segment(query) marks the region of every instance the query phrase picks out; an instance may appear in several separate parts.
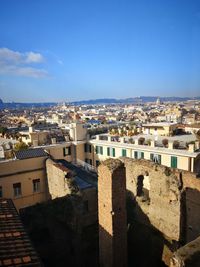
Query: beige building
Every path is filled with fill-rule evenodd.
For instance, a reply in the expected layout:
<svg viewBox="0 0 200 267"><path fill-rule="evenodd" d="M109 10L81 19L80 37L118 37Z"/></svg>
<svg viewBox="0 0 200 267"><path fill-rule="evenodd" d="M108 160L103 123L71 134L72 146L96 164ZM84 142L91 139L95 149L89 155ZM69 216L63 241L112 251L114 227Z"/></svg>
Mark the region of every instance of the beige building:
<svg viewBox="0 0 200 267"><path fill-rule="evenodd" d="M46 144L48 141L49 132L47 131L35 131L33 127L31 127L33 126L29 127L29 131L27 132L20 132L22 142L26 143L28 145L33 145L34 147L37 146Z"/></svg>
<svg viewBox="0 0 200 267"><path fill-rule="evenodd" d="M123 137L118 141L113 137L108 135L104 138L100 135L95 139L88 141L86 145L85 144L86 157L85 161L90 164L96 167L98 166L100 162L108 158L112 158L127 157L137 159L146 159L168 167L199 173L200 173L200 159L199 144L198 140L195 144L190 144L188 149L175 149L173 146L173 141L169 142L168 148L164 147L156 146L156 142L153 140L151 140L151 145L140 145L138 139L136 139L134 144L128 143Z"/></svg>
<svg viewBox="0 0 200 267"><path fill-rule="evenodd" d="M0 163L0 197L8 198L12 199L17 209L26 207L47 200L48 196L47 194L46 171L45 166L45 162L48 156L42 149L28 149L30 150L20 151L16 154L16 160L11 160L5 161Z"/></svg>
<svg viewBox="0 0 200 267"><path fill-rule="evenodd" d="M177 128L177 124L175 123L170 123L162 122L160 123L155 123L143 124L142 126L142 130L144 134L158 135L163 136L169 136L173 134L173 133Z"/></svg>

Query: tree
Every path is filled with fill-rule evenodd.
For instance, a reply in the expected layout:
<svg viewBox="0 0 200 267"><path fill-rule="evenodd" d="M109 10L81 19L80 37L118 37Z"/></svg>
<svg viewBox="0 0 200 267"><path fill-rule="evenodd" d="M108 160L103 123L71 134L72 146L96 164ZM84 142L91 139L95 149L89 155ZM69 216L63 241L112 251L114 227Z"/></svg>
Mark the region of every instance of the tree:
<svg viewBox="0 0 200 267"><path fill-rule="evenodd" d="M199 130L195 132L194 132L197 140L200 141L200 130Z"/></svg>
<svg viewBox="0 0 200 267"><path fill-rule="evenodd" d="M3 134L7 133L7 128L5 127L0 126L0 134L5 135Z"/></svg>
<svg viewBox="0 0 200 267"><path fill-rule="evenodd" d="M16 151L24 150L28 149L28 145L23 142L18 142L20 143L16 143L14 149Z"/></svg>

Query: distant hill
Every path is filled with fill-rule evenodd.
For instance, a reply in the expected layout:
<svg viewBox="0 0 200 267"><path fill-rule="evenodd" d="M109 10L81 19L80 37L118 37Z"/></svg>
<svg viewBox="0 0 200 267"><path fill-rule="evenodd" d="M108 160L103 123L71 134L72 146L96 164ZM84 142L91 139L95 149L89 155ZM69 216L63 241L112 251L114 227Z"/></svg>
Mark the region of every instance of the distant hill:
<svg viewBox="0 0 200 267"><path fill-rule="evenodd" d="M9 103L5 103L2 101L0 101L0 109L9 108L9 109L13 109L30 108L43 108L57 105L56 101L55 104L54 102L48 103L44 102L46 103L14 103L16 102Z"/></svg>
<svg viewBox="0 0 200 267"><path fill-rule="evenodd" d="M107 98L99 99L85 100L72 102L70 103L76 105L80 105L101 104L113 104L122 103L126 104L133 103L141 103L152 102L156 102L156 101L158 97L156 96L140 96L142 97L136 97L123 99ZM161 102L175 101L179 101L196 100L200 100L200 97L192 97L194 98L186 97L160 97Z"/></svg>
<svg viewBox="0 0 200 267"><path fill-rule="evenodd" d="M77 101L70 102L70 104L79 105L89 105L108 104L121 104L119 103L126 104L146 103L149 102L156 102L156 101L158 97L156 96L141 96L139 97L135 97L123 99L108 98L96 99L87 100ZM11 108L15 109L28 108L42 108L54 106L58 104L59 103L53 102L48 102L42 103L44 102L38 103L14 103L16 102L8 103L4 103L0 98L0 108ZM161 102L185 101L190 100L200 100L200 97L160 97Z"/></svg>

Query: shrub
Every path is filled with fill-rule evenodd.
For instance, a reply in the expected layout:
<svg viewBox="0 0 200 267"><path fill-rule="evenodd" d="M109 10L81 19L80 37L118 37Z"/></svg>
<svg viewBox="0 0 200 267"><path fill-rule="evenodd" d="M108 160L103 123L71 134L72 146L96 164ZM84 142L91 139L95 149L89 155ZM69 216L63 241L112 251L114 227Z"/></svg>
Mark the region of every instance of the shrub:
<svg viewBox="0 0 200 267"><path fill-rule="evenodd" d="M162 142L163 146L166 147L168 146L168 139L163 139Z"/></svg>
<svg viewBox="0 0 200 267"><path fill-rule="evenodd" d="M151 139L147 139L145 142L145 145L146 143L149 147L151 144Z"/></svg>
<svg viewBox="0 0 200 267"><path fill-rule="evenodd" d="M16 151L24 150L28 149L28 145L23 142L18 142L20 143L16 143L14 149Z"/></svg>

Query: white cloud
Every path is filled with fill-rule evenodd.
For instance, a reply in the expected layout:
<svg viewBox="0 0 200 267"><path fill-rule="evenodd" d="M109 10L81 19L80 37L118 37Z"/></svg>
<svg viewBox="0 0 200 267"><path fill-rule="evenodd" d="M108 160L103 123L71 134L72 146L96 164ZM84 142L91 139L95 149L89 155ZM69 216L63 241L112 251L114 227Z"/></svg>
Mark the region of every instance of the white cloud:
<svg viewBox="0 0 200 267"><path fill-rule="evenodd" d="M21 53L17 51L14 51L7 48L0 48L0 73L2 74L6 74L13 75L30 77L39 78L46 77L48 76L48 72L43 69L30 66L30 64L38 64L43 62L44 61L44 57L39 53L35 53L31 51L29 52Z"/></svg>
<svg viewBox="0 0 200 267"><path fill-rule="evenodd" d="M44 59L42 55L39 53L29 52L27 53L26 54L26 62L29 63L40 63L44 61Z"/></svg>

